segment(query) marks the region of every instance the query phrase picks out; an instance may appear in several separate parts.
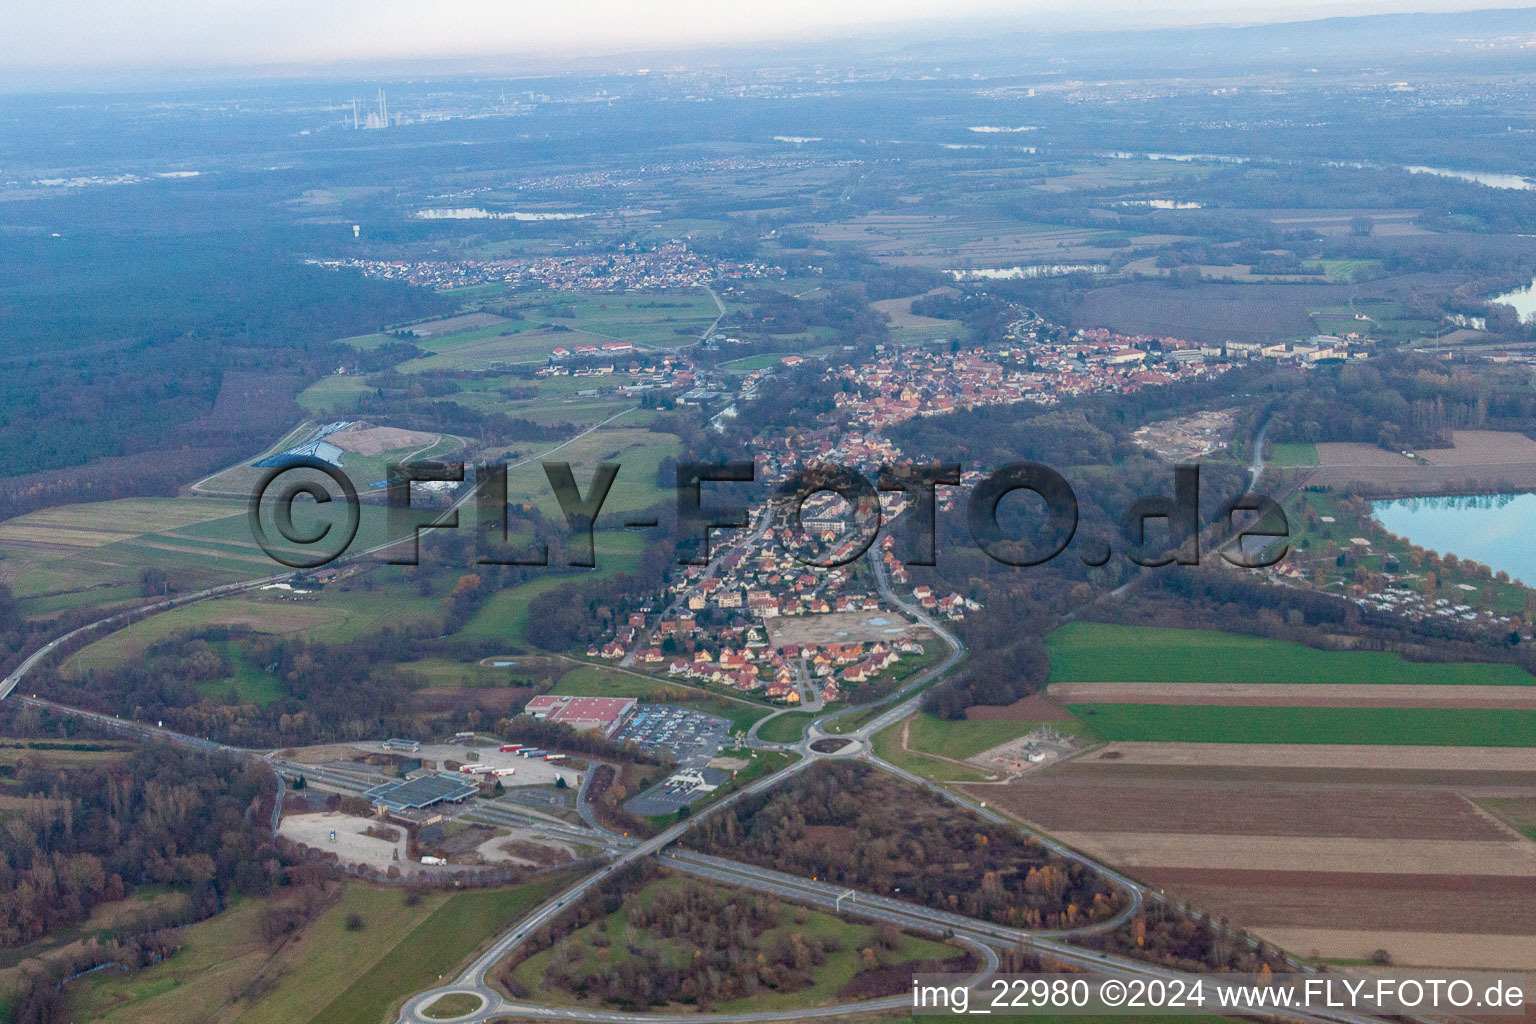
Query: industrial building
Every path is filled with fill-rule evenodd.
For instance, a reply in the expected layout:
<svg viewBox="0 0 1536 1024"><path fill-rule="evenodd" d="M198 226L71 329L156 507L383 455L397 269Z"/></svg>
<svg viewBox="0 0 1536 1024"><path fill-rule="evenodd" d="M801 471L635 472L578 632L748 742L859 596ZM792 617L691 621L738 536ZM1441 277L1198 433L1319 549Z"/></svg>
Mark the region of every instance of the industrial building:
<svg viewBox="0 0 1536 1024"><path fill-rule="evenodd" d="M394 812L423 809L441 802L458 802L473 796L479 788L475 781L460 773L436 773L405 781L393 781L369 789L364 795L373 805Z"/></svg>
<svg viewBox="0 0 1536 1024"><path fill-rule="evenodd" d="M525 713L539 719L568 725L580 731L598 731L606 738L612 738L632 717L637 706L636 698L616 698L576 697L550 694L532 698L526 705Z"/></svg>

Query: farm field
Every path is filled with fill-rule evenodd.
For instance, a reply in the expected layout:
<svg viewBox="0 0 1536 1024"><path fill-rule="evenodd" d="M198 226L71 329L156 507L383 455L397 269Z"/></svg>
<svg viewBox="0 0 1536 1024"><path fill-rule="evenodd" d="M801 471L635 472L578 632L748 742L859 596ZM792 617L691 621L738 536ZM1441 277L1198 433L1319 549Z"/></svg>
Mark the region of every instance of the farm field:
<svg viewBox="0 0 1536 1024"><path fill-rule="evenodd" d="M1383 496L1417 496L1425 494L1500 490L1514 491L1536 486L1536 441L1512 432L1454 430L1450 449L1426 449L1410 457L1369 444L1345 442L1318 443L1318 467L1308 481L1321 486L1352 489L1358 493Z"/></svg>
<svg viewBox="0 0 1536 1024"><path fill-rule="evenodd" d="M138 577L143 567L184 561L174 549L187 537L186 530L225 519L244 522L245 505L236 502L163 498L143 498L60 506L35 512L0 524L0 550L4 551L10 584L28 615L43 615L89 604L107 604L139 596ZM186 558L198 579L221 580L223 572L237 571L246 576L261 574L215 560L212 565Z"/></svg>
<svg viewBox="0 0 1536 1024"><path fill-rule="evenodd" d="M1376 652L1326 652L1288 642L1203 630L1186 630L1073 622L1049 634L1046 641L1051 661L1050 682L1357 683L1469 685L1536 685L1536 679L1520 668L1508 664L1408 662L1396 655Z"/></svg>
<svg viewBox="0 0 1536 1024"><path fill-rule="evenodd" d="M672 484L662 487L658 475L662 462L670 456L675 457L680 450L677 435L620 425L622 421L593 431L558 449L549 458L570 463L577 484L586 496L597 465L604 462L617 463L620 468L600 513L600 521L608 517L642 510L661 502L675 502L675 490ZM508 500L532 502L546 517L562 522L563 516L540 460L534 460L508 471Z"/></svg>
<svg viewBox="0 0 1536 1024"><path fill-rule="evenodd" d="M1536 771L1528 749L1484 748L1115 742L1006 785L969 787L970 793L1086 852L1105 858L1144 881L1307 958L1362 961L1384 948L1396 964L1527 969L1536 963L1536 904L1516 894L1536 892L1536 846L1510 822L1536 801Z"/></svg>
<svg viewBox="0 0 1536 1024"><path fill-rule="evenodd" d="M1536 695L1530 675L1509 665L1413 663L1381 653L1320 651L1278 641L1204 631L1149 629L1084 623L1066 626L1047 637L1053 667L1048 693L1110 744L1004 786L975 787L970 792L1145 880L1301 955L1326 960L1365 960L1380 948L1405 965L1499 968L1536 966L1536 915L1510 893L1536 889L1536 845L1521 831L1519 810L1536 792ZM1474 803L1472 798L1509 801L1510 817Z"/></svg>
<svg viewBox="0 0 1536 1024"><path fill-rule="evenodd" d="M1116 232L1025 223L965 211L952 215L875 212L842 222L807 225L817 239L832 243L857 244L872 256L895 263L943 269L1002 268L1047 259L1051 261L1094 262L1108 259L1115 249L1106 243L1123 236Z"/></svg>
<svg viewBox="0 0 1536 1024"><path fill-rule="evenodd" d="M1061 314L1119 332L1164 334L1216 343L1228 340L1272 343L1315 333L1308 310L1347 303L1350 287L1342 284L1202 283L1186 288L1171 288L1162 282L1148 280L1112 285L1087 291L1072 309Z"/></svg>
<svg viewBox="0 0 1536 1024"><path fill-rule="evenodd" d="M1318 454L1316 445L1309 443L1275 442L1269 444L1269 461L1276 466L1287 467L1299 467L1314 466L1318 464Z"/></svg>
<svg viewBox="0 0 1536 1024"><path fill-rule="evenodd" d="M132 752L132 744L97 741L78 743L29 739L0 739L0 767L15 769L23 760L40 759L51 767L91 766L126 759ZM0 812L17 810L18 804L0 804Z"/></svg>
<svg viewBox="0 0 1536 1024"><path fill-rule="evenodd" d="M702 333L719 315L719 308L704 289L671 289L663 292L589 293L553 292L535 293L515 304L523 319L542 324L546 323L595 336L599 342L624 341L651 347L674 347L696 341Z"/></svg>
<svg viewBox="0 0 1536 1024"><path fill-rule="evenodd" d="M1487 797L1477 801L1479 806L1488 811L1527 837L1536 840L1536 798Z"/></svg>
<svg viewBox="0 0 1536 1024"><path fill-rule="evenodd" d="M1134 768L1146 776L1233 777L1232 769L1282 773L1312 772L1333 782L1350 773L1390 770L1408 779L1420 772L1449 783L1470 775L1515 775L1520 782L1536 783L1536 766L1527 750L1507 747L1452 747L1369 745L1113 742L1090 759L1081 759L1073 764L1073 772L1088 771L1101 762L1113 773Z"/></svg>
<svg viewBox="0 0 1536 1024"><path fill-rule="evenodd" d="M164 570L177 591L184 592L279 572L283 568L264 553L251 535L244 501L188 497L159 499L149 498L64 506L44 510L0 524L0 539L12 587L28 616L46 615L84 606L104 606L141 597L140 576L145 568ZM671 490L660 487L657 476L662 461L677 451L677 437L637 428L596 431L555 453L571 462L578 481L585 489L598 462L618 461L622 467L604 507L604 514L622 515L671 499ZM560 510L537 459L512 471L508 491L538 503L545 515L559 519ZM348 550L353 552L381 544L388 538L386 508L363 503L359 531ZM390 452L378 455L347 454L361 491L384 477L384 465L402 453ZM599 570L605 550L621 560L644 540L637 535L612 532L599 541ZM301 529L340 520L340 510L296 509L295 520ZM430 457L459 447L458 439L446 438L404 451ZM525 458L549 451L559 442L537 441ZM281 542L276 546L295 555L312 553ZM605 418L614 414L611 402L602 412Z"/></svg>
<svg viewBox="0 0 1536 1024"><path fill-rule="evenodd" d="M549 359L554 348L578 345L600 345L612 339L578 330L555 330L519 323L515 329L510 325L494 330L467 332L460 335L422 341L419 346L432 350L435 354L400 363L396 368L401 374L433 370L488 370L499 364L526 363L544 363Z"/></svg>

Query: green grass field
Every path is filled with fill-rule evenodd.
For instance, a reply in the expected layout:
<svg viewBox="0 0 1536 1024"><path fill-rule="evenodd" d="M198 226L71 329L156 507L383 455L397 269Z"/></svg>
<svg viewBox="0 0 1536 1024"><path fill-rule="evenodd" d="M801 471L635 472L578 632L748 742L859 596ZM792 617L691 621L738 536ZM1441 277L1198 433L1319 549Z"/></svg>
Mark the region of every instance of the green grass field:
<svg viewBox="0 0 1536 1024"><path fill-rule="evenodd" d="M332 375L323 378L307 388L297 396L296 401L307 411L317 416L325 416L354 409L359 398L374 391L360 375L336 376Z"/></svg>
<svg viewBox="0 0 1536 1024"><path fill-rule="evenodd" d="M402 586L369 591L340 589L334 586L305 601L283 600L262 594L207 600L149 617L110 634L71 655L63 665L67 674L115 666L142 655L149 646L170 636L214 625L244 625L259 633L293 635L324 642L345 642L385 627L428 618L441 612L439 599L418 597L415 591ZM228 690L229 680L207 684L219 695Z"/></svg>
<svg viewBox="0 0 1536 1024"><path fill-rule="evenodd" d="M719 370L730 373L747 373L755 370L766 369L779 366L785 353L765 353L721 363L717 366Z"/></svg>
<svg viewBox="0 0 1536 1024"><path fill-rule="evenodd" d="M439 984L438 977L447 977L507 927L570 880L546 879L511 888L466 891L452 894L423 921L374 961L370 967L308 1020L313 1024L377 1024L389 1017L390 1006L407 996Z"/></svg>
<svg viewBox="0 0 1536 1024"><path fill-rule="evenodd" d="M872 739L873 752L880 758L915 774L934 781L961 782L983 782L992 776L977 769L927 756L913 750L903 750L900 742L904 722L899 722L877 733Z"/></svg>
<svg viewBox="0 0 1536 1024"><path fill-rule="evenodd" d="M1276 466L1286 467L1318 466L1318 454L1315 444L1304 443L1274 442L1269 444L1269 461Z"/></svg>
<svg viewBox="0 0 1536 1024"><path fill-rule="evenodd" d="M1324 258L1305 262L1306 268L1321 270L1331 281L1348 282L1354 280L1355 274L1364 268L1375 268L1382 261L1370 259Z"/></svg>
<svg viewBox="0 0 1536 1024"><path fill-rule="evenodd" d="M662 461L680 453L680 439L675 435L622 425L626 420L620 420L612 426L593 431L550 454L547 460L567 462L583 495L587 495L597 466L602 463L617 463L619 470L599 514L599 520L645 509L662 502L675 502L675 487L662 487L658 474ZM531 501L548 518L564 521L541 459L508 470L508 494L510 501Z"/></svg>
<svg viewBox="0 0 1536 1024"><path fill-rule="evenodd" d="M610 578L617 573L632 571L646 539L641 535L625 531L599 531L594 540L596 568L586 570L561 571L551 566L548 576L538 576L528 582L497 592L487 599L462 631L465 637L480 639L501 639L514 648L527 645L526 630L530 603L540 595L566 585L578 585L585 581Z"/></svg>
<svg viewBox="0 0 1536 1024"><path fill-rule="evenodd" d="M663 292L590 293L570 292L544 292L521 298L517 304L523 319L541 323L549 323L594 335L602 341L623 340L654 347L672 347L693 342L718 317L719 309L703 289L674 289Z"/></svg>
<svg viewBox="0 0 1536 1024"><path fill-rule="evenodd" d="M851 710L826 723L823 727L826 732L833 735L843 735L856 730L885 710L885 706L878 706L866 708L862 710Z"/></svg>
<svg viewBox="0 0 1536 1024"><path fill-rule="evenodd" d="M423 1010L425 1016L434 1019L452 1019L470 1014L480 1008L483 1002L481 998L467 993L451 993L439 998Z"/></svg>
<svg viewBox="0 0 1536 1024"><path fill-rule="evenodd" d="M1536 710L1445 708L1234 707L1131 704L1077 704L1068 708L1108 741L1404 745L1427 746L1536 747Z"/></svg>
<svg viewBox="0 0 1536 1024"><path fill-rule="evenodd" d="M1536 679L1518 667L1506 664L1409 662L1396 655L1376 652L1325 652L1288 642L1211 631L1167 629L1073 622L1047 635L1051 666L1050 681L1345 683L1507 685L1536 685Z"/></svg>
<svg viewBox="0 0 1536 1024"><path fill-rule="evenodd" d="M962 760L1022 736L1039 723L1007 720L963 720L950 721L925 713L921 713L912 719L908 740L909 748L958 760Z"/></svg>
<svg viewBox="0 0 1536 1024"><path fill-rule="evenodd" d="M1491 812L1530 839L1536 840L1536 798L1528 797L1491 797L1478 799L1475 802L1484 809Z"/></svg>
<svg viewBox="0 0 1536 1024"><path fill-rule="evenodd" d="M210 645L226 656L232 665L231 674L223 679L202 682L195 685L200 694L220 700L232 692L240 703L254 703L263 707L283 697L278 676L266 672L246 659L230 641L220 641Z"/></svg>
<svg viewBox="0 0 1536 1024"><path fill-rule="evenodd" d="M765 723L758 731L757 737L765 742L780 743L796 743L803 737L806 726L821 712L791 711L780 715Z"/></svg>
<svg viewBox="0 0 1536 1024"><path fill-rule="evenodd" d="M543 363L549 359L554 348L578 345L600 345L612 339L579 331L556 331L523 324L519 330L507 324L500 328L466 332L418 342L420 347L434 351L432 355L400 363L396 368L401 374L432 370L464 370L481 371L493 368L494 364Z"/></svg>
<svg viewBox="0 0 1536 1024"><path fill-rule="evenodd" d="M416 907L406 906L401 888L344 882L340 898L297 937L278 947L262 941L259 922L266 900L242 900L220 915L183 929L180 953L129 977L104 972L70 985L66 992L74 1019L111 1021L115 1024L158 1024L165 1021L221 1020L247 1024L383 1024L391 1005L437 983L438 974L450 974L514 919L545 898L559 882L552 878L511 888L427 893ZM347 931L344 922L352 912L363 918L361 930Z"/></svg>

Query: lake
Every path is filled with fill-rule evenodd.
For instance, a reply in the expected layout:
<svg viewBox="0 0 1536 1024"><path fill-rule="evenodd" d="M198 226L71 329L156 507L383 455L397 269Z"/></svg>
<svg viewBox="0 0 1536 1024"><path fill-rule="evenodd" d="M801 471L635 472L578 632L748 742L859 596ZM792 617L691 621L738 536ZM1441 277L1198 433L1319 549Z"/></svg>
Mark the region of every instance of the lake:
<svg viewBox="0 0 1536 1024"><path fill-rule="evenodd" d="M1454 553L1458 558L1469 558L1528 583L1536 583L1536 545L1531 542L1536 533L1536 494L1505 494L1455 497L1414 498L1372 502L1374 517L1390 532L1440 554Z"/></svg>
<svg viewBox="0 0 1536 1024"><path fill-rule="evenodd" d="M1489 301L1493 303L1509 305L1513 307L1522 321L1528 321L1536 316L1536 279L1531 284L1521 288L1492 297Z"/></svg>
<svg viewBox="0 0 1536 1024"><path fill-rule="evenodd" d="M1536 189L1536 181L1514 174L1494 172L1467 171L1417 165L1412 165L1404 168L1412 173L1454 178L1494 188L1524 190Z"/></svg>

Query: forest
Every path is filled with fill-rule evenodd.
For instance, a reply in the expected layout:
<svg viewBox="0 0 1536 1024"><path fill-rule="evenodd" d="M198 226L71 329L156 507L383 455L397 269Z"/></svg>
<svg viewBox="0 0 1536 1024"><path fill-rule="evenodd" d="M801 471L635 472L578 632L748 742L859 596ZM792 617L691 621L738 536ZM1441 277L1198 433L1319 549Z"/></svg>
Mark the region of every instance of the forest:
<svg viewBox="0 0 1536 1024"><path fill-rule="evenodd" d="M1269 407L1273 417L1270 436L1273 440L1301 442L1350 441L1376 444L1390 450L1446 448L1450 446L1452 429L1480 429L1525 432L1536 430L1536 394L1531 393L1524 370L1502 369L1496 366L1449 364L1426 355L1402 352L1360 363L1321 368L1293 380L1297 387L1277 388Z"/></svg>
<svg viewBox="0 0 1536 1024"><path fill-rule="evenodd" d="M303 417L292 396L344 359L368 361L334 339L373 331L381 325L448 309L447 301L428 291L387 282L353 281L302 264L259 235L236 247L226 238L203 236L102 236L64 241L21 237L0 248L0 314L6 322L7 349L0 384L0 464L14 468L0 483L0 518L71 501L163 493L260 449Z"/></svg>
<svg viewBox="0 0 1536 1024"><path fill-rule="evenodd" d="M1019 928L1071 928L1111 917L1123 907L1123 895L1088 867L1056 856L1018 830L984 821L939 796L868 767L845 761L823 761L769 792L750 796L700 823L684 840L698 850L884 895L892 895L924 905Z"/></svg>
<svg viewBox="0 0 1536 1024"><path fill-rule="evenodd" d="M276 777L257 765L161 745L138 749L124 760L98 766L55 767L40 757L22 758L10 793L27 801L24 810L6 815L15 825L0 832L0 946L10 947L30 941L66 924L80 923L97 904L119 900L143 885L168 885L188 890L195 905L218 908L235 893L261 894L279 884L281 861L268 839Z"/></svg>
<svg viewBox="0 0 1536 1024"><path fill-rule="evenodd" d="M1250 937L1241 930L1217 926L1215 922L1180 905L1161 900L1151 900L1124 925L1107 932L1085 938L1081 943L1088 947L1182 971L1202 972L1277 973L1291 970L1283 952L1262 941L1250 945Z"/></svg>

